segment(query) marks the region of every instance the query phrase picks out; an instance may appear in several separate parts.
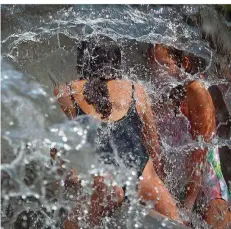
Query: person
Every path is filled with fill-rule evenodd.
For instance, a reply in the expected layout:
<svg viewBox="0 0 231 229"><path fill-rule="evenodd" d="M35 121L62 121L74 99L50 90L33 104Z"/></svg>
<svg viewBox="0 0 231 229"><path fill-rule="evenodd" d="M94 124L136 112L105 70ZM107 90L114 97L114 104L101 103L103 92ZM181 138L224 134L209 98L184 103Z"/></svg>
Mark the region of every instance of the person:
<svg viewBox="0 0 231 229"><path fill-rule="evenodd" d="M121 62L121 54L120 49L115 42L107 38L93 38L81 42L77 49L77 79L67 84L58 86L54 88L54 94L57 98L63 112L71 119L77 116L86 115L91 115L102 121L102 128L99 130L100 136L98 147L98 152L108 152L100 156L105 163L111 163L119 166L114 159L115 155L110 143L111 138L117 149L119 156L127 167L135 168L137 172L137 178L142 175L139 181L138 194L139 198L143 201L152 201L156 210L171 219L182 222L175 201L161 180L156 173L149 158L150 155L159 150L158 136L156 128L155 119L154 115L152 111L149 97L145 89L141 84L133 82L129 80L122 79L120 68ZM108 202L105 207L105 196L112 195L104 182L105 177L99 176L95 176L93 187L94 191L91 198L91 206L89 210L89 217L90 225L96 225L100 223L101 217L111 211L115 207L120 206L123 201L126 194L124 187L113 186L113 198L107 198ZM71 228L77 228L76 221L70 220L65 220L66 229Z"/></svg>
<svg viewBox="0 0 231 229"><path fill-rule="evenodd" d="M211 228L227 228L231 221L231 213L229 209L230 193L222 174L218 150L218 146L211 144L216 135L216 131L215 108L210 94L203 84L198 80L189 80L182 84L174 88L169 94L169 100L173 101L168 107L174 110L169 123L166 124L166 118L163 119L165 123L164 129L167 125L168 136L171 130L170 125L176 124L175 138L172 145L186 144L187 140L186 138L187 134L184 130L190 134L189 138L195 141L199 140L205 142L204 146L193 149L190 154L178 151L175 158L177 166L175 167L180 167L181 174L185 171L186 177L182 178L188 183L185 183L184 196L181 197L183 206L191 212L194 209L199 211L203 218ZM148 52L149 65L154 73L157 66L162 66L162 70L167 70L169 76L179 77L182 71L193 74L200 72L203 64L199 65L204 61L199 61L194 57L185 54L179 50L175 51L174 49L161 44L151 46ZM164 169L162 168L166 161L160 161L158 155L154 155L154 166L160 177L166 177L167 175L163 173ZM177 122L176 110L182 114L181 119L187 118L188 123L186 128L182 127L181 122ZM181 156L186 157L183 168L180 165L182 160ZM157 154L158 150L153 153ZM181 190L178 185L178 190ZM178 136L182 133L181 137Z"/></svg>

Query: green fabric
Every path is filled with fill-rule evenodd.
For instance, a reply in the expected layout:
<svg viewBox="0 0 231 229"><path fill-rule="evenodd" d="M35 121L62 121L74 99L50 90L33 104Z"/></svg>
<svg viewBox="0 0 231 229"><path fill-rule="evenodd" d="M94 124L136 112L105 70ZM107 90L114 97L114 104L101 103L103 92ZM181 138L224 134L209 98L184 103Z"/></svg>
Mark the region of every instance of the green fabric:
<svg viewBox="0 0 231 229"><path fill-rule="evenodd" d="M220 161L216 160L214 156L214 152L213 150L215 149L211 149L208 154L208 160L209 162L213 167L217 177L218 177L219 180L223 178L221 177L223 177L221 168Z"/></svg>

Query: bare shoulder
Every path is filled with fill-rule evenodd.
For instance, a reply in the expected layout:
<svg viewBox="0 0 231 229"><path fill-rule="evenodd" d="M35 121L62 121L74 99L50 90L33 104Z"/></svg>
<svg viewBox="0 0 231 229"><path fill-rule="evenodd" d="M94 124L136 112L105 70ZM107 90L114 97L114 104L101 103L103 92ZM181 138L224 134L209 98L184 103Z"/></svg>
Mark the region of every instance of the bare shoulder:
<svg viewBox="0 0 231 229"><path fill-rule="evenodd" d="M73 80L75 81L71 81L70 85L71 83L72 93L74 93L74 94L82 92L84 88L84 84L86 83L86 80Z"/></svg>
<svg viewBox="0 0 231 229"><path fill-rule="evenodd" d="M148 113L150 106L148 94L144 86L140 83L135 83L135 87L136 101L136 108L138 113L141 118L146 114L148 115Z"/></svg>
<svg viewBox="0 0 231 229"><path fill-rule="evenodd" d="M132 85L130 80L121 80L115 79L117 80L112 80L107 83L108 88L109 92L109 96L111 101L126 107L131 103L132 95Z"/></svg>
<svg viewBox="0 0 231 229"><path fill-rule="evenodd" d="M188 114L187 116L190 122L192 136L195 137L199 135L203 135L203 136L206 141L211 139L212 133L213 131L214 133L216 129L215 110L211 95L204 85L199 81L193 81L193 82L186 86L186 91L185 104L187 104Z"/></svg>
<svg viewBox="0 0 231 229"><path fill-rule="evenodd" d="M116 79L114 80L110 80L107 84L109 88L115 88L124 89L128 89L129 87L130 85L131 87L131 82L130 80Z"/></svg>
<svg viewBox="0 0 231 229"><path fill-rule="evenodd" d="M186 90L188 91L192 91L196 92L197 91L198 93L202 93L202 92L206 93L208 92L203 84L203 83L198 80L196 80L191 82L186 86Z"/></svg>
<svg viewBox="0 0 231 229"><path fill-rule="evenodd" d="M137 102L143 104L145 104L148 100L148 95L146 90L144 86L145 85L143 85L140 83L136 83L134 84L135 88L135 91L137 99Z"/></svg>
<svg viewBox="0 0 231 229"><path fill-rule="evenodd" d="M196 101L199 102L200 106L203 105L206 107L209 106L213 106L212 98L209 92L203 84L198 80L197 80L190 83L186 86L186 96L188 99L189 101L191 97L191 99L193 103L193 105Z"/></svg>

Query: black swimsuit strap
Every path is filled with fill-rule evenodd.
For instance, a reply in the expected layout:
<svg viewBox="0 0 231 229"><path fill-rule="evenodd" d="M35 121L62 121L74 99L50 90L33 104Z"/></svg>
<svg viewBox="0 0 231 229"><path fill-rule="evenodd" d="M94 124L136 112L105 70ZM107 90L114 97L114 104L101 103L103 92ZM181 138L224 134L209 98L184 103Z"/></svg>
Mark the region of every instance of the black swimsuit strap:
<svg viewBox="0 0 231 229"><path fill-rule="evenodd" d="M135 88L133 80L132 83L132 100L131 107L134 108L135 108L136 104L135 95Z"/></svg>

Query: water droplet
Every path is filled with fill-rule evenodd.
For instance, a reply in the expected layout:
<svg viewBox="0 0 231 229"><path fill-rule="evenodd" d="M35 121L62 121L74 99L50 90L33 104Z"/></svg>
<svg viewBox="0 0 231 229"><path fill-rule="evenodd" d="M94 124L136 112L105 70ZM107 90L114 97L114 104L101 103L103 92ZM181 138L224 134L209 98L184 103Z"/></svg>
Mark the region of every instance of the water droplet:
<svg viewBox="0 0 231 229"><path fill-rule="evenodd" d="M58 132L58 129L56 128L51 128L50 131L53 132Z"/></svg>
<svg viewBox="0 0 231 229"><path fill-rule="evenodd" d="M48 139L46 138L45 137L44 142L49 144L50 143L52 142Z"/></svg>
<svg viewBox="0 0 231 229"><path fill-rule="evenodd" d="M159 191L157 187L154 187L155 190L158 194L159 192Z"/></svg>
<svg viewBox="0 0 231 229"><path fill-rule="evenodd" d="M86 215L88 212L88 210L85 209L84 212Z"/></svg>
<svg viewBox="0 0 231 229"><path fill-rule="evenodd" d="M83 132L82 131L78 131L77 134L81 136L83 135Z"/></svg>
<svg viewBox="0 0 231 229"><path fill-rule="evenodd" d="M130 184L130 181L126 181L125 184L128 186L130 186L131 182Z"/></svg>
<svg viewBox="0 0 231 229"><path fill-rule="evenodd" d="M112 184L112 186L117 186L119 184L115 181L113 181Z"/></svg>
<svg viewBox="0 0 231 229"><path fill-rule="evenodd" d="M10 126L14 125L14 122L12 121L10 122L9 123Z"/></svg>
<svg viewBox="0 0 231 229"><path fill-rule="evenodd" d="M64 133L61 129L58 134L58 136L64 136Z"/></svg>
<svg viewBox="0 0 231 229"><path fill-rule="evenodd" d="M76 146L75 149L78 150L83 146L80 144Z"/></svg>
<svg viewBox="0 0 231 229"><path fill-rule="evenodd" d="M71 150L71 147L69 145L65 144L64 145L64 149L68 151L69 150Z"/></svg>
<svg viewBox="0 0 231 229"><path fill-rule="evenodd" d="M88 182L89 181L83 180L81 180L81 184L83 187L87 186Z"/></svg>
<svg viewBox="0 0 231 229"><path fill-rule="evenodd" d="M79 130L77 129L79 128L75 127L72 129L76 132Z"/></svg>
<svg viewBox="0 0 231 229"><path fill-rule="evenodd" d="M168 218L166 218L162 221L161 225L164 227L166 227L168 220Z"/></svg>
<svg viewBox="0 0 231 229"><path fill-rule="evenodd" d="M39 200L40 196L39 194L35 194L34 196L37 200L38 198Z"/></svg>

